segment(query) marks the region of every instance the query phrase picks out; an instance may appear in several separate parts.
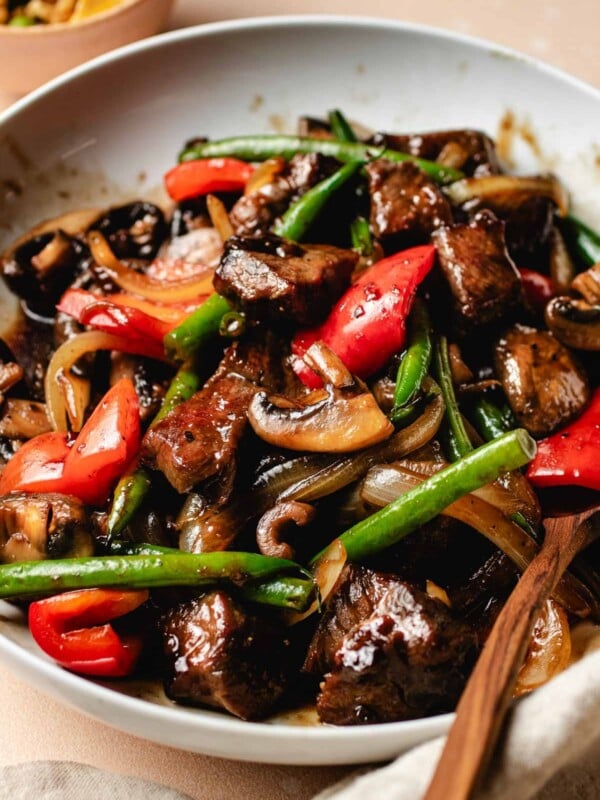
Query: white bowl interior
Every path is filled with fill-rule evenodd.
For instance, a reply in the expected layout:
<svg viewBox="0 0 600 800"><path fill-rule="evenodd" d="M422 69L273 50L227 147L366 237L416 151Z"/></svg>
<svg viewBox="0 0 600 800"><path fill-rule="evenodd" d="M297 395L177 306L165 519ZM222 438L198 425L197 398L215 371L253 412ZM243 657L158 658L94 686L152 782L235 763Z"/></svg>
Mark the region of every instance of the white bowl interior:
<svg viewBox="0 0 600 800"><path fill-rule="evenodd" d="M600 117L600 93L574 79L494 46L422 28L378 21L304 17L234 22L189 29L135 45L99 59L40 89L0 119L0 247L42 219L72 208L113 203L135 195L163 199L161 176L172 165L183 142L196 134L218 137L242 133L293 131L298 114L323 115L329 108L340 107L351 119L378 130L409 131L474 126L495 135L502 118L510 111L524 136L515 135L512 154L518 171L553 169L572 191L576 209L591 223L600 222L600 156L597 134ZM248 724L214 713L171 706L155 691L148 702L140 699L141 687L122 683L119 693L63 672L38 653L17 616L4 605L0 631L0 656L33 682L84 711L131 732L167 744L210 754L275 763L355 763L387 758L446 729L451 717L350 729L300 727L284 723ZM0 307L0 320L8 320L9 306Z"/></svg>

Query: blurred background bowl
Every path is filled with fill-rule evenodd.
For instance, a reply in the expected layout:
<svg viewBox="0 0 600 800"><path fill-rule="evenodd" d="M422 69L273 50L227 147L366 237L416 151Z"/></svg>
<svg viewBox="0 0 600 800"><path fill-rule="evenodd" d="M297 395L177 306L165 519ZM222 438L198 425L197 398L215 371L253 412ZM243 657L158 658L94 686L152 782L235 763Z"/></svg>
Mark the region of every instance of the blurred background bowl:
<svg viewBox="0 0 600 800"><path fill-rule="evenodd" d="M73 23L42 24L24 28L0 25L0 90L17 94L25 93L67 70L100 54L121 46L158 33L164 26L174 0L124 0L113 8Z"/></svg>

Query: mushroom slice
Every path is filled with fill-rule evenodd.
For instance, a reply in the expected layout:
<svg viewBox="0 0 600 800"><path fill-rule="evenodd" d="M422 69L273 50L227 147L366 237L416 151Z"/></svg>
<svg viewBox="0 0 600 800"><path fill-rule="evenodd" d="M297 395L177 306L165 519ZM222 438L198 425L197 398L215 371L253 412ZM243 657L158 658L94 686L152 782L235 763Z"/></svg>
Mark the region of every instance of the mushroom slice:
<svg viewBox="0 0 600 800"><path fill-rule="evenodd" d="M562 343L575 349L590 351L600 351L600 304L592 305L583 300L579 300L564 296L552 298L546 307L545 316L546 323L552 332Z"/></svg>
<svg viewBox="0 0 600 800"><path fill-rule="evenodd" d="M74 498L54 493L42 494L11 493L0 498L0 562L9 562L39 560L49 558L90 556L93 552L93 543L84 506L80 501Z"/></svg>
<svg viewBox="0 0 600 800"><path fill-rule="evenodd" d="M290 543L284 540L285 534L295 527L305 527L313 521L315 516L315 509L309 504L291 500L281 502L270 509L264 514L258 523L256 537L259 550L263 555L287 559L294 559L295 555L294 549Z"/></svg>
<svg viewBox="0 0 600 800"><path fill-rule="evenodd" d="M488 206L506 208L514 207L519 199L538 196L548 198L556 205L561 216L565 216L568 212L569 202L568 193L555 175L526 176L495 175L478 178L468 178L457 181L444 189L447 196L455 203L459 205L472 201L478 201L481 206Z"/></svg>
<svg viewBox="0 0 600 800"><path fill-rule="evenodd" d="M37 402L21 399L7 398L3 405L0 420L0 436L16 439L29 439L52 430L45 404Z"/></svg>
<svg viewBox="0 0 600 800"><path fill-rule="evenodd" d="M0 392L2 393L6 392L19 382L23 377L23 370L21 366L15 362L9 361L11 362L4 363L0 361Z"/></svg>
<svg viewBox="0 0 600 800"><path fill-rule="evenodd" d="M365 448L387 439L393 433L394 427L378 406L374 397L363 384L352 376L337 356L322 342L316 342L305 354L304 359L323 380L325 385L323 389L312 392L299 401L279 396L269 396L264 392L257 393L250 404L248 416L252 428L259 437L273 445L293 450L317 452L348 452Z"/></svg>
<svg viewBox="0 0 600 800"><path fill-rule="evenodd" d="M600 304L600 263L594 265L585 271L577 275L572 281L571 288L580 293L588 303L593 305Z"/></svg>

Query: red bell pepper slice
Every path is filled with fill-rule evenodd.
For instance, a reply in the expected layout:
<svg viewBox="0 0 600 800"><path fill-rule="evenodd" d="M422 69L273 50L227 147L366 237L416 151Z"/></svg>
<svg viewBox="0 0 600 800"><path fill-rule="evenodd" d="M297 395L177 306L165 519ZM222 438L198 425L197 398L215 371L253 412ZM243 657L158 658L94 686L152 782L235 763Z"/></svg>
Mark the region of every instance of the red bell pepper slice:
<svg viewBox="0 0 600 800"><path fill-rule="evenodd" d="M540 488L559 486L578 486L600 491L600 388L595 390L590 403L586 410L573 422L554 434L538 442L538 447L536 455L528 467L527 477L534 485Z"/></svg>
<svg viewBox="0 0 600 800"><path fill-rule="evenodd" d="M557 293L554 283L551 278L536 271L525 268L519 268L524 292L527 300L534 310L543 312L547 304Z"/></svg>
<svg viewBox="0 0 600 800"><path fill-rule="evenodd" d="M301 358L313 343L320 340L324 342L339 356L350 372L361 378L367 378L382 368L403 346L406 335L406 324L417 288L432 268L435 260L435 250L433 246L419 246L396 254L380 261L368 268L335 305L326 321L319 327L298 332L292 343L292 351L295 356L294 369L304 384L310 388L318 388L322 382Z"/></svg>
<svg viewBox="0 0 600 800"><path fill-rule="evenodd" d="M68 438L66 434L57 432L51 432L39 435L23 444L6 465L0 476L0 496L13 491L36 492L52 492L67 493L63 475L64 467L64 462L69 452Z"/></svg>
<svg viewBox="0 0 600 800"><path fill-rule="evenodd" d="M238 159L226 158L199 159L182 163L171 169L165 176L165 183L166 189L171 198L177 202L203 195L216 192L229 192L242 191L255 169L252 165Z"/></svg>
<svg viewBox="0 0 600 800"><path fill-rule="evenodd" d="M82 674L107 677L122 677L131 673L140 655L143 644L140 635L119 635L109 622L136 609L148 599L149 592L145 590L86 589L65 593L31 603L29 610L29 628L34 639L40 648L64 668Z"/></svg>
<svg viewBox="0 0 600 800"><path fill-rule="evenodd" d="M39 435L23 445L10 460L0 476L0 495L15 491L34 492L56 492L75 496L88 505L101 505L107 500L110 490L140 450L141 432L138 398L131 380L124 378L111 388L97 406L70 447L67 434L54 432Z"/></svg>
<svg viewBox="0 0 600 800"><path fill-rule="evenodd" d="M89 505L100 505L105 502L112 487L139 451L141 440L141 432L138 397L130 379L123 378L112 387L96 407L78 435L65 460L63 476L69 492Z"/></svg>
<svg viewBox="0 0 600 800"><path fill-rule="evenodd" d="M70 289L63 295L56 309L77 319L81 324L122 337L130 343L133 351L140 355L146 355L152 358L164 358L163 338L182 320L170 322L149 314L137 307L126 305L120 301L114 302L111 297L103 298L81 289Z"/></svg>

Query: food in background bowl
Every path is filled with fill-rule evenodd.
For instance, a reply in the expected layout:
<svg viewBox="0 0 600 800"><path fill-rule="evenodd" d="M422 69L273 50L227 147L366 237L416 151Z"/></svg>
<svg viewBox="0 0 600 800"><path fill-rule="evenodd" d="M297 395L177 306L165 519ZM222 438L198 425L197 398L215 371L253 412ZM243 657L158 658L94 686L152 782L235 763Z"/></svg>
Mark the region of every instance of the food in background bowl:
<svg viewBox="0 0 600 800"><path fill-rule="evenodd" d="M157 33L163 28L174 0L78 0L74 3L70 0L31 0L27 3L14 3L10 0L3 6L0 0L0 91L24 93L77 65L107 51Z"/></svg>
<svg viewBox="0 0 600 800"><path fill-rule="evenodd" d="M502 172L491 138L475 130L456 130L406 135L378 133L361 142L339 110L325 120L301 119L299 136L247 136L190 142L164 180L176 208L169 216L147 201L64 216L21 237L2 260L5 279L28 311L27 331L8 340L3 365L7 398L2 419L6 464L0 476L0 507L7 523L2 558L19 563L0 567L0 597L54 595L31 604L28 619L34 639L47 653L73 672L115 678L143 669L161 674L168 697L182 703L220 708L244 719L262 719L282 705L315 700L321 722L348 725L407 720L452 710L501 604L537 548L543 518L536 490L576 487L592 502L600 489L598 468L600 396L596 371L599 236L569 215L569 197L555 175L512 176ZM598 615L593 564L582 574L568 573L541 615L519 690L530 690L566 667L570 654L569 619Z"/></svg>
<svg viewBox="0 0 600 800"><path fill-rule="evenodd" d="M24 3L19 0L0 0L0 24L5 24L11 27L28 27L40 24L75 23L94 15L102 13L115 7L124 0L30 0Z"/></svg>

